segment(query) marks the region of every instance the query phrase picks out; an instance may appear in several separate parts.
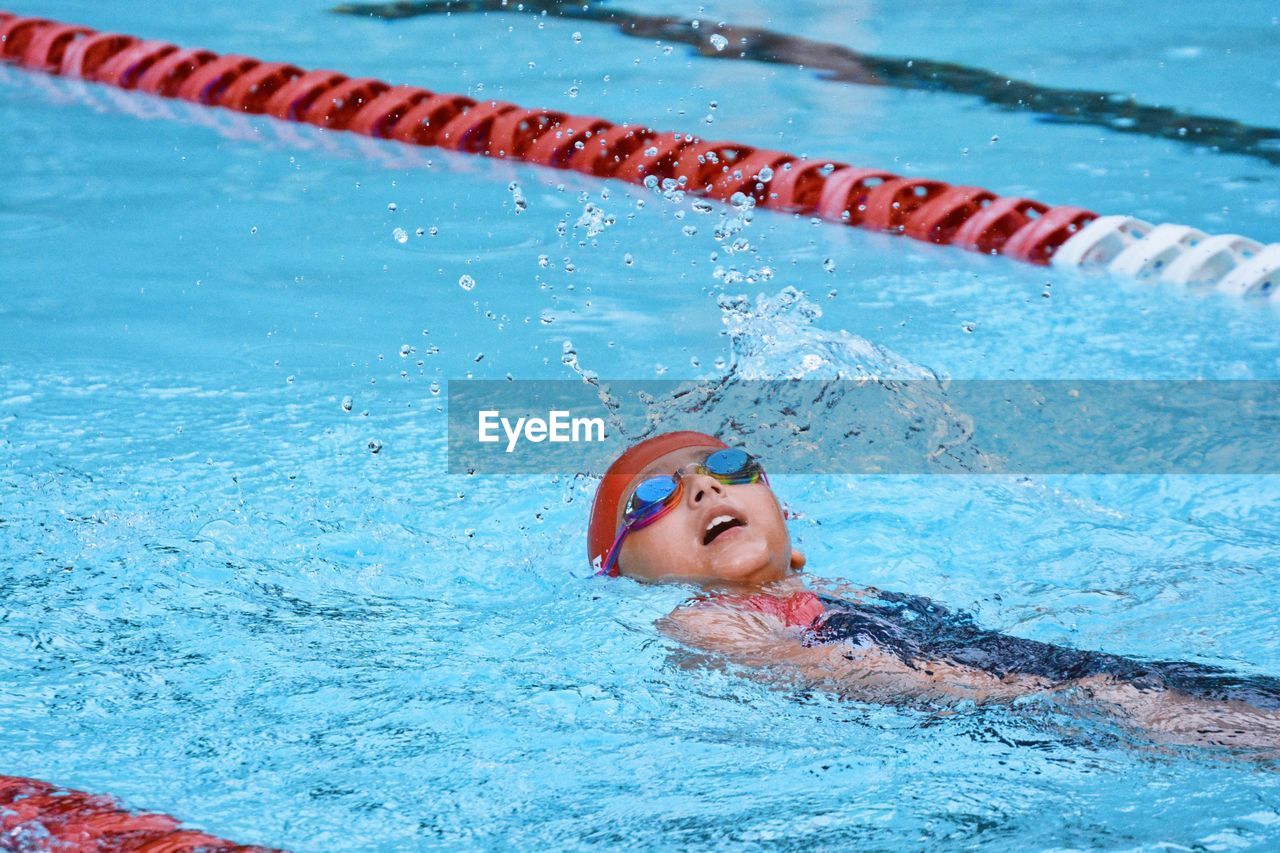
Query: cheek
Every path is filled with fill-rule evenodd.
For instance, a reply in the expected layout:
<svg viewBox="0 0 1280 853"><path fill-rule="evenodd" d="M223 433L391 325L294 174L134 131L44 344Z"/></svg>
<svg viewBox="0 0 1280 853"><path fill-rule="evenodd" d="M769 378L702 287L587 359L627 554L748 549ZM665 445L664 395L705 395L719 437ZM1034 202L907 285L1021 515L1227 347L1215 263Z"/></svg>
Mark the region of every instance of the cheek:
<svg viewBox="0 0 1280 853"><path fill-rule="evenodd" d="M755 487L761 490L750 495L748 508L753 523L775 535L779 532L786 534L786 525L784 516L781 508L767 488Z"/></svg>
<svg viewBox="0 0 1280 853"><path fill-rule="evenodd" d="M665 574L680 570L688 566L692 558L691 549L687 540L688 532L677 518L664 518L653 524L629 535L625 541L619 557L628 571L647 574Z"/></svg>

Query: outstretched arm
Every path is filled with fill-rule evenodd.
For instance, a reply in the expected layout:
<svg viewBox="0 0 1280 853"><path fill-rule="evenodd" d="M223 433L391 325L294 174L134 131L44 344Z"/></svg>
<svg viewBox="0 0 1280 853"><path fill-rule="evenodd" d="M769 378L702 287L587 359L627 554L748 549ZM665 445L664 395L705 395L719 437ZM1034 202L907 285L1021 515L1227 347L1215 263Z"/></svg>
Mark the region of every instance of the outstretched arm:
<svg viewBox="0 0 1280 853"><path fill-rule="evenodd" d="M1064 692L1083 694L1090 702L1137 726L1167 743L1198 746L1217 746L1261 751L1269 757L1280 757L1280 713L1255 707L1244 702L1202 699L1176 690L1150 690L1105 678L1094 677L1063 685Z"/></svg>
<svg viewBox="0 0 1280 853"><path fill-rule="evenodd" d="M770 680L798 678L852 699L898 704L926 701L1006 702L1033 693L1054 693L1065 699L1083 698L1094 709L1101 710L1165 743L1200 746L1221 746L1263 751L1267 755L1280 756L1280 713L1259 709L1242 702L1205 700L1173 690L1143 689L1102 676L1056 684L1033 676L998 677L979 670L938 662L908 664L883 648L839 643L804 644L799 634L773 615L714 605L696 604L679 607L660 622L661 630L682 643L721 656L728 661L754 669Z"/></svg>
<svg viewBox="0 0 1280 853"><path fill-rule="evenodd" d="M910 664L878 646L856 646L846 643L803 644L799 635L774 615L706 604L680 606L660 622L662 631L689 646L720 655L732 662L783 677L798 677L854 699L900 704L919 700L972 701L979 703L1006 701L1049 686L1040 679L1013 676L1003 679L981 671L945 663Z"/></svg>

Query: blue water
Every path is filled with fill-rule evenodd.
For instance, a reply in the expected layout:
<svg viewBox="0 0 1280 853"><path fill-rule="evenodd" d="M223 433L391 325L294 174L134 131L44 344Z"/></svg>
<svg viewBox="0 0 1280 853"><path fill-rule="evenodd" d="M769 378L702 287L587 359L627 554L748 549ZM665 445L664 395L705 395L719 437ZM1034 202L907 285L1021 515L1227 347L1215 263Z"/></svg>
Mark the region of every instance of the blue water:
<svg viewBox="0 0 1280 853"><path fill-rule="evenodd" d="M444 382L461 378L573 378L562 358L568 340L585 370L627 378L743 375L778 376L851 370L882 346L895 369L962 378L1280 378L1276 309L1170 287L1090 279L763 212L727 242L713 236L720 217L633 186L199 112L0 68L0 652L0 771L116 795L131 808L166 811L217 835L304 851L476 846L788 846L1273 849L1280 841L1280 778L1265 765L1148 746L1101 722L995 710L944 715L861 704L755 680L692 656L653 626L687 591L590 580L582 555L590 479L445 476ZM587 22L498 13L380 23L327 14L325 2L188 5L11 0L7 9L210 48L695 132L1274 242L1280 239L1280 171L1260 161L995 111L970 98L830 84L801 69L708 60ZM930 595L1015 635L1280 674L1280 485L1273 477L845 478L777 477L814 576ZM878 53L967 63L1041 84L1130 91L1141 101L1268 125L1280 111L1279 26L1269 3L1235 3L1229 17L1197 4L956 4L925 10L812 1L792 4L636 4L622 8L764 26ZM722 291L766 298L734 353L716 299ZM590 237L589 203L616 221ZM820 316L778 298L795 286ZM730 267L757 280L723 283ZM529 202L517 213L511 181Z"/></svg>

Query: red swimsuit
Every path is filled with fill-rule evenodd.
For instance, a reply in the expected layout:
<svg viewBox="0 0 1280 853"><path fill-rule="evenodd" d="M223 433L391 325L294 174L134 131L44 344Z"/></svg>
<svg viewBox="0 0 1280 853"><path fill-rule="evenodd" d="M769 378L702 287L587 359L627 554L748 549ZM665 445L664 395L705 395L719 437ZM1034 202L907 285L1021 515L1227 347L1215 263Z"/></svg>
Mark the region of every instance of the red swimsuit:
<svg viewBox="0 0 1280 853"><path fill-rule="evenodd" d="M816 620L825 613L825 608L817 595L808 591L802 591L783 597L762 593L750 595L721 595L708 599L706 603L727 604L745 610L766 613L777 617L790 627L811 627Z"/></svg>

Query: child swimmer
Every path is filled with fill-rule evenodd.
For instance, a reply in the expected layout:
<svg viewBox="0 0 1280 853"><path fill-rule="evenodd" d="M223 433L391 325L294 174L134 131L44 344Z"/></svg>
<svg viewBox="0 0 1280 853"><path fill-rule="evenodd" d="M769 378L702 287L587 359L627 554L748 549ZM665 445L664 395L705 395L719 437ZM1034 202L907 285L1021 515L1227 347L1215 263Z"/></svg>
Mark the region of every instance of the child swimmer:
<svg viewBox="0 0 1280 853"><path fill-rule="evenodd" d="M783 511L757 459L706 434L684 431L655 436L628 449L610 466L597 489L588 532L589 558L602 575L623 575L645 582L682 582L701 586L706 594L677 608L659 625L682 642L744 665L781 671L859 699L901 704L970 701L983 704L1040 695L1080 699L1169 743L1246 748L1280 756L1280 679L1236 675L1216 667L1179 661L1147 661L1100 652L1076 650L982 629L972 618L917 596L862 589L844 597L814 593L798 577L806 558L792 547Z"/></svg>

